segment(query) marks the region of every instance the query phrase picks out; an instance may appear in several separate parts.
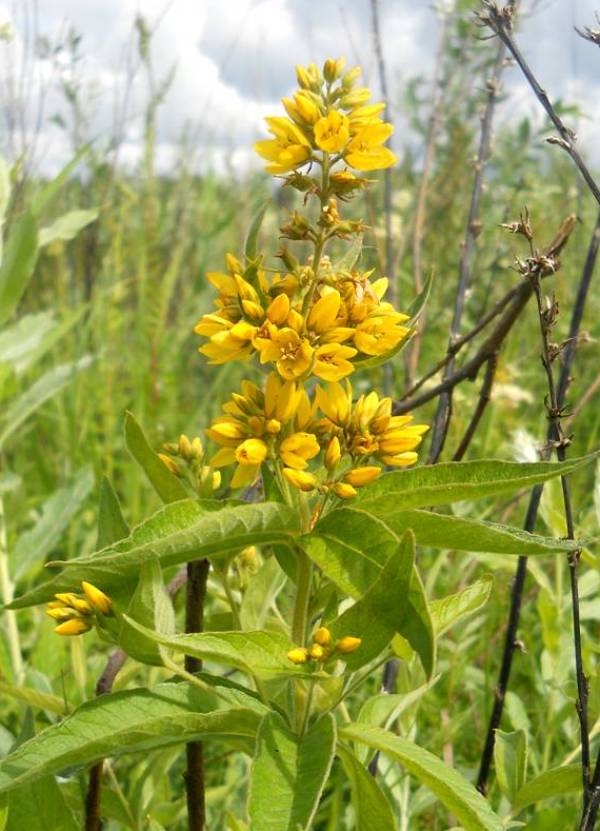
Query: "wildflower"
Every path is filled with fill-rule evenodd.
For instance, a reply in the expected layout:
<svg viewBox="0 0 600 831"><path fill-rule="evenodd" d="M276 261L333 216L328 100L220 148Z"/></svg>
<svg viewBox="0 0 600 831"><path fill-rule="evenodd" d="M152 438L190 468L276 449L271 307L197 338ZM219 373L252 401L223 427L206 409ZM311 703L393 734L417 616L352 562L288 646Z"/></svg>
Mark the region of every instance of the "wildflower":
<svg viewBox="0 0 600 831"><path fill-rule="evenodd" d="M332 425L338 427L342 427L346 424L351 412L352 400L352 392L350 384L347 380L344 387L338 383L332 383L325 387L317 386L316 391L316 402L319 408L324 414Z"/></svg>
<svg viewBox="0 0 600 831"><path fill-rule="evenodd" d="M330 631L325 627L319 627L315 632L313 636L313 641L323 647L327 647L331 644L332 638Z"/></svg>
<svg viewBox="0 0 600 831"><path fill-rule="evenodd" d="M83 581L81 585L87 600L92 609L97 613L103 615L108 615L112 614L113 607L111 599L99 589L89 582Z"/></svg>
<svg viewBox="0 0 600 831"><path fill-rule="evenodd" d="M329 153L336 153L342 150L348 141L350 137L349 121L347 116L337 110L331 110L327 115L319 119L314 126L314 132L315 142L319 148Z"/></svg>
<svg viewBox="0 0 600 831"><path fill-rule="evenodd" d="M354 487L361 487L375 480L381 473L381 468L376 466L366 466L353 469L344 474L344 482L345 482Z"/></svg>
<svg viewBox="0 0 600 831"><path fill-rule="evenodd" d="M359 130L346 147L344 158L348 165L358 170L364 171L381 170L392 166L396 163L397 159L393 152L388 148L383 146L384 142L393 134L393 125L382 122L365 125Z"/></svg>
<svg viewBox="0 0 600 831"><path fill-rule="evenodd" d="M92 628L91 624L83 618L73 618L57 625L54 630L58 634L64 636L73 636L82 634L88 631Z"/></svg>
<svg viewBox="0 0 600 831"><path fill-rule="evenodd" d="M305 470L308 466L308 460L318 455L320 451L320 447L315 435L311 433L303 432L297 432L284 439L279 446L279 455L285 465L296 470Z"/></svg>
<svg viewBox="0 0 600 831"><path fill-rule="evenodd" d="M306 648L298 647L288 651L287 656L289 660L293 663L298 665L306 663L308 660L308 651Z"/></svg>
<svg viewBox="0 0 600 831"><path fill-rule="evenodd" d="M356 651L360 646L362 642L361 638L350 636L346 636L336 642L336 650L344 654L350 654Z"/></svg>
<svg viewBox="0 0 600 831"><path fill-rule="evenodd" d="M317 643L313 643L313 644L308 651L309 657L314 660L322 661L326 659L328 656L326 652L322 646Z"/></svg>
<svg viewBox="0 0 600 831"><path fill-rule="evenodd" d="M293 99L283 97L282 102L290 118L294 121L301 127L308 125L314 125L321 115L319 107L315 100L306 91L300 91L295 94Z"/></svg>
<svg viewBox="0 0 600 831"><path fill-rule="evenodd" d="M310 142L302 130L290 120L284 117L266 117L267 127L275 138L256 142L253 147L259 155L269 163L266 168L267 173L278 174L286 173L306 163L311 157Z"/></svg>
<svg viewBox="0 0 600 831"><path fill-rule="evenodd" d="M331 485L331 490L339 497L343 499L349 499L355 497L357 494L357 490L351 485L347 483L342 482L338 482Z"/></svg>
<svg viewBox="0 0 600 831"><path fill-rule="evenodd" d="M324 462L327 469L332 470L338 465L341 459L341 449L339 440L337 436L333 436L329 442L326 449Z"/></svg>
<svg viewBox="0 0 600 831"><path fill-rule="evenodd" d="M348 360L357 354L357 350L354 348L334 343L321 345L315 352L315 362L313 368L313 373L318 377L324 380L332 382L338 381L351 374L354 370L354 365Z"/></svg>
<svg viewBox="0 0 600 831"><path fill-rule="evenodd" d="M283 469L283 473L287 481L295 487L304 492L309 492L318 487L318 481L315 475L311 473L286 467Z"/></svg>

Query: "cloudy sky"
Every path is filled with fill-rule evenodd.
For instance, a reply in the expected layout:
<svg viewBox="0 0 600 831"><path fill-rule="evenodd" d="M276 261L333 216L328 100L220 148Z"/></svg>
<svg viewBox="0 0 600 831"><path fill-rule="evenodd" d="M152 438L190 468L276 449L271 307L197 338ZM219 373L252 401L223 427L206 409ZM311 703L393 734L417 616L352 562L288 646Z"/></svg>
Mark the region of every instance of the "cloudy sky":
<svg viewBox="0 0 600 831"><path fill-rule="evenodd" d="M262 119L294 85L293 65L342 54L352 63L361 63L371 84L377 87L370 23L370 0L125 0L17 0L0 3L0 23L10 20L14 33L12 44L0 46L0 79L5 91L5 102L25 89L28 110L21 129L26 133L39 123L38 162L49 170L69 157L68 139L54 121L66 109L52 82L58 71L79 85L90 135L106 140L121 121L115 102L127 101L127 118L122 124L124 139L120 159L135 164L141 150L143 103L147 94L147 82L134 56L132 27L136 14L142 13L153 31L154 72L157 84L174 68L175 77L160 110L158 138L159 165L169 167L186 128L201 163L242 170L252 163L251 142L262 133ZM578 124L584 148L600 163L600 50L576 37L572 26L594 25L594 10L600 8L600 0L537 0L537 11L523 22L519 37L526 55L551 96L579 103L591 116ZM409 76L431 77L438 25L433 7L452 0L379 0L385 57L388 62L393 99ZM81 58L73 72L62 52L56 61L33 59L27 47L35 31L56 45L71 26L81 35ZM538 106L514 69L506 75L510 98L508 114L538 112ZM40 83L45 92L41 111L37 91ZM28 66L24 75L18 70L23 59ZM533 0L523 0L523 7L531 7Z"/></svg>

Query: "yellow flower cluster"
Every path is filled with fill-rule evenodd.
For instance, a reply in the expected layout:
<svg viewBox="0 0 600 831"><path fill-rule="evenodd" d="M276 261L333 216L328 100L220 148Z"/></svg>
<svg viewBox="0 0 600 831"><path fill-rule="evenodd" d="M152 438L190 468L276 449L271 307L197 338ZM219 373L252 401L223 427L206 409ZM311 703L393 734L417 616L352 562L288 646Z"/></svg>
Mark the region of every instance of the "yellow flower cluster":
<svg viewBox="0 0 600 831"><path fill-rule="evenodd" d="M214 471L211 466L204 464L205 450L199 437L190 440L185 434L181 434L177 443L165 443L164 448L167 453L159 453L158 456L169 471L179 478L185 478L185 468L190 476L190 483L200 497L210 497L214 491L220 487L221 481L221 475L219 471Z"/></svg>
<svg viewBox="0 0 600 831"><path fill-rule="evenodd" d="M395 155L384 145L393 132L393 127L380 117L385 108L384 103L370 103L371 94L369 89L355 87L361 70L357 67L344 74L344 59L333 60L329 59L321 71L314 63L305 68L300 66L296 68L299 89L292 98L283 98L287 116L266 117L268 129L274 138L259 141L254 145L257 153L268 162L266 169L271 174L285 174L312 163L331 165L340 162L359 171L370 171L388 168L397 162ZM325 161L318 150L327 155Z"/></svg>
<svg viewBox="0 0 600 831"><path fill-rule="evenodd" d="M209 339L199 350L214 364L249 358L256 353L261 364L273 364L284 380L302 380L312 375L329 382L338 381L354 372L356 363L371 357L383 357L392 353L409 337L410 329L404 326L409 316L396 311L390 303L382 300L389 286L386 278L370 281L372 273L340 272L324 269L318 278L310 274L304 287L294 274L278 275L269 283L264 272L258 271L254 287L243 275L256 270L249 266L245 271L236 257L228 255L228 273L208 273L208 280L219 289L215 312L203 316L195 329L196 333Z"/></svg>
<svg viewBox="0 0 600 831"><path fill-rule="evenodd" d="M330 631L325 627L319 627L313 635L311 647L296 647L287 653L288 659L297 665L314 661L322 664L332 657L338 657L355 652L361 645L363 639L352 636L346 636L334 642Z"/></svg>
<svg viewBox="0 0 600 831"><path fill-rule="evenodd" d="M46 614L58 623L54 630L58 634L65 636L80 635L90 630L94 623L94 615L110 616L113 610L112 602L108 596L89 582L83 581L81 585L85 596L69 592L57 593L54 601L49 602L46 607Z"/></svg>
<svg viewBox="0 0 600 831"><path fill-rule="evenodd" d="M252 484L259 476L264 462L271 462L289 484L305 492L317 490L334 493L343 499L356 495L357 489L374 480L381 472L381 465L365 463L374 459L386 465L398 467L412 465L417 459L416 449L427 429L427 425L413 425L411 416L393 416L391 398L380 399L375 392L361 396L353 408L351 384L334 382L324 387L318 386L311 400L304 386L295 381L285 381L273 371L267 378L264 391L249 381L242 382L242 394L236 393L223 407L224 415L216 418L206 433L221 448L211 460L211 466L218 468L233 464L238 464L231 483L234 488ZM314 472L308 470L311 460L317 465Z"/></svg>

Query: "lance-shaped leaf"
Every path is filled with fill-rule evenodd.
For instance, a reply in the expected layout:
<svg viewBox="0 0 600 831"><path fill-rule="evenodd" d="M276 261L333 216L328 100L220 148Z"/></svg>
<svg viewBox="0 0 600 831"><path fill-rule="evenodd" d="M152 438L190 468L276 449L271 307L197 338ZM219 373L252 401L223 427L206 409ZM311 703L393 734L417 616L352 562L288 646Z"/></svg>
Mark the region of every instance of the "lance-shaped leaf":
<svg viewBox="0 0 600 831"><path fill-rule="evenodd" d="M289 507L278 503L237 504L214 511L217 504L213 501L182 500L166 506L149 519L135 528L130 536L94 554L54 564L63 566L63 571L56 577L14 601L11 607L20 608L45 602L56 592L73 590L85 579L108 593L122 586L124 578L136 579L142 562L157 559L163 568L206 557L214 561L223 561L248 545L290 542L300 529L298 513Z"/></svg>
<svg viewBox="0 0 600 831"><path fill-rule="evenodd" d="M168 636L175 635L175 615L171 599L165 589L161 569L157 559L142 562L137 586L130 600L125 617L118 614L119 626L117 642L127 655L143 663L160 666L164 664L159 645L152 639L148 638L130 624L129 620L134 620L141 625Z"/></svg>
<svg viewBox="0 0 600 831"><path fill-rule="evenodd" d="M252 676L267 677L281 676L310 677L301 666L294 665L287 657L287 652L294 647L294 643L286 636L278 632L256 631L205 632L170 636L156 632L125 616L127 623L142 635L160 645L181 653L207 661L235 668Z"/></svg>
<svg viewBox="0 0 600 831"><path fill-rule="evenodd" d="M397 824L391 806L376 780L367 770L362 761L357 758L351 750L342 743L338 743L337 754L341 760L351 785L355 818L355 831L395 831Z"/></svg>
<svg viewBox="0 0 600 831"><path fill-rule="evenodd" d="M514 798L514 808L520 809L544 800L571 793L580 791L582 784L581 764L571 764L550 769L542 773L522 786Z"/></svg>
<svg viewBox="0 0 600 831"><path fill-rule="evenodd" d="M8 241L4 249L0 270L0 326L9 319L20 300L34 271L38 253L38 237L37 224L33 212L27 211L16 219L12 226Z"/></svg>
<svg viewBox="0 0 600 831"><path fill-rule="evenodd" d="M403 631L403 626L410 609L407 599L413 571L415 554L414 535L409 530L401 540L397 549L384 565L378 577L365 594L354 604L334 620L327 624L335 641L348 635L361 638L362 642L357 651L344 656L344 660L349 670L354 671L378 657L389 644L396 633Z"/></svg>
<svg viewBox="0 0 600 831"><path fill-rule="evenodd" d="M104 476L101 481L100 488L98 515L98 531L96 548L101 549L129 536L130 531L124 519L116 492L108 478Z"/></svg>
<svg viewBox="0 0 600 831"><path fill-rule="evenodd" d="M252 752L256 734L264 708L250 696L228 686L220 686L218 696L185 683L164 683L150 689L137 689L104 695L83 704L64 720L47 728L0 761L0 792L70 769L91 764L107 756L114 757L128 753L143 752L212 737L224 741L245 752Z"/></svg>
<svg viewBox="0 0 600 831"><path fill-rule="evenodd" d="M125 420L125 439L128 450L139 465L158 494L164 502L168 503L187 498L188 494L183 484L174 474L169 471L158 455L151 448L141 427L131 412L127 412Z"/></svg>
<svg viewBox="0 0 600 831"><path fill-rule="evenodd" d="M530 488L559 475L567 475L597 459L597 453L561 463L542 462L538 463L517 463L494 460L485 460L469 462L453 462L430 465L388 473L361 489L354 503L365 510L381 516L386 516L408 508L430 507L465 500L474 500L489 496L496 496Z"/></svg>
<svg viewBox="0 0 600 831"><path fill-rule="evenodd" d="M358 600L369 591L379 578L385 565L398 549L401 540L385 523L363 511L345 508L330 512L317 526L318 532L302 537L302 544L311 558L332 581L343 591ZM433 672L435 649L432 625L422 584L417 571L413 567L408 594L405 598L406 613L398 630L419 655L428 676Z"/></svg>
<svg viewBox="0 0 600 831"><path fill-rule="evenodd" d="M522 729L511 733L495 730L494 759L498 783L502 792L512 804L517 793L524 784L527 761L527 734Z"/></svg>
<svg viewBox="0 0 600 831"><path fill-rule="evenodd" d="M39 247L44 247L57 240L68 241L76 237L79 232L85 227L96 220L99 214L99 208L93 208L91 209L81 209L68 212L56 219L51 225L40 228L38 238Z"/></svg>
<svg viewBox="0 0 600 831"><path fill-rule="evenodd" d="M314 725L301 737L291 731L278 714L271 712L264 717L258 733L256 756L253 763L249 799L250 831L309 831L315 813L333 761L336 741L336 727L334 717L330 714Z"/></svg>
<svg viewBox="0 0 600 831"><path fill-rule="evenodd" d="M492 522L448 515L422 510L405 510L389 516L383 521L399 536L409 527L414 533L418 544L437 548L503 554L518 556L537 556L569 551L580 547L581 542L570 540L544 537Z"/></svg>
<svg viewBox="0 0 600 831"><path fill-rule="evenodd" d="M436 634L440 635L461 619L473 614L484 606L489 598L493 584L493 576L485 575L482 579L478 580L463 590L451 595L430 602L429 607Z"/></svg>
<svg viewBox="0 0 600 831"><path fill-rule="evenodd" d="M418 746L406 738L394 735L382 729L356 724L349 724L340 729L340 738L363 743L397 761L411 774L432 791L451 813L454 814L466 831L501 831L503 825L499 817L493 812L488 803L467 780L427 750Z"/></svg>

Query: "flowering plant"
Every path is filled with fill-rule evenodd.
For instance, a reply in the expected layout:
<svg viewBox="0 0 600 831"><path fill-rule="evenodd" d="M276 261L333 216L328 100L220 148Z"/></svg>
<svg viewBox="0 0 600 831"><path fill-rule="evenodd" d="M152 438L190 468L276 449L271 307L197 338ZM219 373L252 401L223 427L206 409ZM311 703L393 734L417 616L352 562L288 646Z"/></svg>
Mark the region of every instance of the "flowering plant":
<svg viewBox="0 0 600 831"><path fill-rule="evenodd" d="M485 577L454 596L429 600L419 573L427 566L426 554L416 562L416 545L514 555L573 551L574 540L555 540L438 510L451 503L516 491L576 469L588 459L560 463L516 464L493 460L414 467L427 426L395 413L392 399L371 391L355 396L349 376L392 359L417 326L417 313L401 313L386 298L388 280L358 266L364 222L342 217L342 208L373 181L356 174L391 167L396 159L385 143L393 129L381 119L383 105L370 103L370 90L356 87L359 70L345 72L343 60L328 60L323 67L297 68L299 91L283 101L287 115L266 119L272 137L255 144L269 171L304 196L302 211L295 209L280 230L283 240L300 243L303 257L282 246L277 269L256 248L260 216L253 226L242 258L227 254L225 271L207 275L218 292L215 309L197 324L201 352L212 364L245 361L257 382L246 379L205 433L217 450L208 455L201 439L182 437L155 454L132 415L126 416L126 445L166 505L159 512L129 532L113 490L106 482L101 494L97 553L58 563L60 573L14 601L13 609L44 603L59 635L79 635L92 630L121 650L111 656L160 667L169 677L157 684L111 693L99 683L100 697L79 707L65 723L56 723L15 750L0 765L0 788L9 789L74 767L93 765L88 803L97 806L103 757L187 744L186 782L189 829L204 827L202 742L215 741L249 757L247 815L251 831L295 831L312 828L319 809L327 822L326 790L334 759L339 759L351 789L358 829L396 829L393 788L372 776L380 752L425 784L465 829L501 829L500 819L470 783L397 727L406 689L412 704L425 694L434 674L437 638L456 621L480 608L488 598L492 581ZM390 661L403 663L403 686L394 695L378 694L377 669ZM179 633L176 594L187 576L184 634ZM349 241L349 251L337 262L328 251L334 241Z"/></svg>

